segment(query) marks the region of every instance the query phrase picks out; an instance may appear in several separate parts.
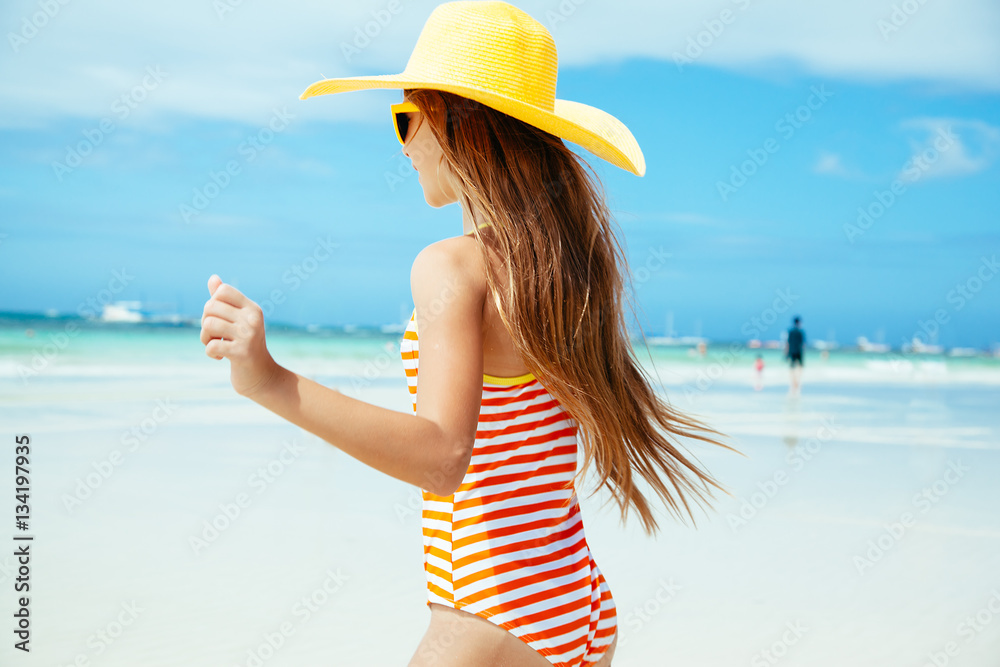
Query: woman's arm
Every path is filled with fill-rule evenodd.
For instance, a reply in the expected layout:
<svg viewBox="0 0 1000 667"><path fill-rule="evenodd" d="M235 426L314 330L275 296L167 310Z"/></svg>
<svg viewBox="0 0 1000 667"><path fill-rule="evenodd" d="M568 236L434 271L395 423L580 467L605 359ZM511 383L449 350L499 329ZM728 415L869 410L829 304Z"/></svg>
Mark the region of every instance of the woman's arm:
<svg viewBox="0 0 1000 667"><path fill-rule="evenodd" d="M425 248L413 263L411 283L419 326L419 395L416 416L366 403L314 382L276 364L265 347L263 314L255 303L214 275L209 281L210 300L206 303L202 324L202 338L208 357L231 359L231 382L238 392L374 468L439 495L450 495L462 481L471 458L482 395L482 317L485 281L475 240L459 238L441 241Z"/></svg>
<svg viewBox="0 0 1000 667"><path fill-rule="evenodd" d="M446 495L453 490L444 488L454 479L462 450L449 440L445 431L432 420L377 406L350 397L277 365L274 374L269 381L247 397L292 423L336 446L356 459L393 477L413 484L436 494Z"/></svg>

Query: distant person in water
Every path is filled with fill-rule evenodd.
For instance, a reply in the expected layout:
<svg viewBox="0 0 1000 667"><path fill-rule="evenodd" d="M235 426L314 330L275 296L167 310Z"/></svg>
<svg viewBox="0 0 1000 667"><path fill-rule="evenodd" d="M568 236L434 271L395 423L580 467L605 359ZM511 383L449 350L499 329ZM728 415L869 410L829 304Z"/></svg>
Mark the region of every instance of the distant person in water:
<svg viewBox="0 0 1000 667"><path fill-rule="evenodd" d="M760 391L763 387L763 372L765 365L761 355L757 354L754 366L756 372L755 375L755 383L754 387L755 391Z"/></svg>
<svg viewBox="0 0 1000 667"><path fill-rule="evenodd" d="M793 320L793 327L789 330L785 350L786 357L790 362L790 395L799 395L801 388L801 379L803 368L803 356L805 340L805 336L804 332L800 327L801 318L797 315Z"/></svg>

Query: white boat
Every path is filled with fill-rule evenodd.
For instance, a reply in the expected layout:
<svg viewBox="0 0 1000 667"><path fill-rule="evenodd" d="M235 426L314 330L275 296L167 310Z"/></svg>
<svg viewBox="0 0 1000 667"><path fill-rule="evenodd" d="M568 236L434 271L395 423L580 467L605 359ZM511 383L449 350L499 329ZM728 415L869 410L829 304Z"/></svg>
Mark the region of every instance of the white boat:
<svg viewBox="0 0 1000 667"><path fill-rule="evenodd" d="M652 336L645 338L650 344L660 346L696 346L701 343L708 344L708 339L700 336L683 336L679 337L665 336Z"/></svg>
<svg viewBox="0 0 1000 667"><path fill-rule="evenodd" d="M105 322L126 323L137 323L144 321L144 315L138 310L142 307L142 303L138 301L119 301L114 303L104 304L100 320Z"/></svg>
<svg viewBox="0 0 1000 667"><path fill-rule="evenodd" d="M863 352L878 353L886 353L890 351L890 348L888 344L870 342L865 336L859 336L856 340L858 349Z"/></svg>
<svg viewBox="0 0 1000 667"><path fill-rule="evenodd" d="M941 345L931 344L927 344L923 342L917 337L913 337L910 343L904 343L901 349L905 352L911 352L917 354L943 354L943 348Z"/></svg>

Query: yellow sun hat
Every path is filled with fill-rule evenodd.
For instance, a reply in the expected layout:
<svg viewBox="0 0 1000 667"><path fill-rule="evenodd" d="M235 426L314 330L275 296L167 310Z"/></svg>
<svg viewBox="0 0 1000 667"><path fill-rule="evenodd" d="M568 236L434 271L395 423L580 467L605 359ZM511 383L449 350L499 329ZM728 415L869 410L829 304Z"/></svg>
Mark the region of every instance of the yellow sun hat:
<svg viewBox="0 0 1000 667"><path fill-rule="evenodd" d="M645 161L640 147L627 127L615 117L599 109L580 103L556 98L557 54L553 38L546 28L521 9L505 2L490 0L464 0L441 4L433 10L422 30L404 71L398 74L362 76L325 79L312 84L301 94L300 99L327 94L379 88L428 88L453 93L476 101L585 148L596 156L639 176L645 174Z"/></svg>

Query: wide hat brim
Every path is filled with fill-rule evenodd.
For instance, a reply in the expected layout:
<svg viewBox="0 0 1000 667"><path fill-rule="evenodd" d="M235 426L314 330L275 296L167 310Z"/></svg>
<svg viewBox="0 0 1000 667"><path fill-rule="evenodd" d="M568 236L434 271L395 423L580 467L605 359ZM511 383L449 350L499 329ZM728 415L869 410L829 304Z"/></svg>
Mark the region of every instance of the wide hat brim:
<svg viewBox="0 0 1000 667"><path fill-rule="evenodd" d="M314 96L370 89L412 89L423 88L444 91L474 100L580 146L606 161L641 177L645 172L645 160L638 143L625 125L612 115L594 107L574 101L555 99L553 111L482 88L442 81L422 80L404 71L398 74L346 77L321 80L310 85L299 97L304 100Z"/></svg>

